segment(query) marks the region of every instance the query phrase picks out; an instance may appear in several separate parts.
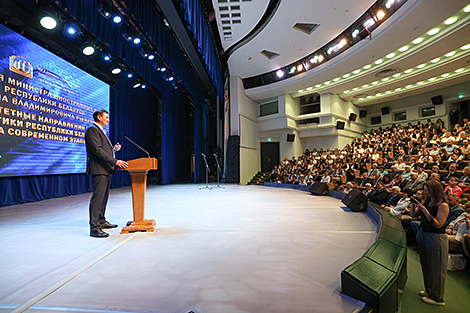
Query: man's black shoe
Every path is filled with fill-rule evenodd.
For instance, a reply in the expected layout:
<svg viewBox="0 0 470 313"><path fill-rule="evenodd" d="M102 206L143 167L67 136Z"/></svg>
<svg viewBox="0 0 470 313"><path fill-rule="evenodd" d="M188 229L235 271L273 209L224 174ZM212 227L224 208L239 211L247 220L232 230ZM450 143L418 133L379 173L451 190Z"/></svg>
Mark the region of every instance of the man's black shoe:
<svg viewBox="0 0 470 313"><path fill-rule="evenodd" d="M103 222L105 223L100 224L101 229L104 229L115 228L119 226L116 224L112 224L107 221Z"/></svg>
<svg viewBox="0 0 470 313"><path fill-rule="evenodd" d="M90 232L90 236L92 237L101 238L105 238L109 236L109 234L105 232L100 229L96 230L91 230Z"/></svg>

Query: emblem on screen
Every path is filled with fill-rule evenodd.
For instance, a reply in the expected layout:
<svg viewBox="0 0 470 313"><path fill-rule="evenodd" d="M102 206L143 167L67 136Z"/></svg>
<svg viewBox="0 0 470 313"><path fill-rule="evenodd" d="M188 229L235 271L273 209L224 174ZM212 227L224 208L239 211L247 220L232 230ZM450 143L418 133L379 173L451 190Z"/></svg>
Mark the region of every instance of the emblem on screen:
<svg viewBox="0 0 470 313"><path fill-rule="evenodd" d="M9 67L10 71L12 71L21 75L29 78L33 78L33 67L30 62L29 62L24 58L20 56L11 55L9 59Z"/></svg>

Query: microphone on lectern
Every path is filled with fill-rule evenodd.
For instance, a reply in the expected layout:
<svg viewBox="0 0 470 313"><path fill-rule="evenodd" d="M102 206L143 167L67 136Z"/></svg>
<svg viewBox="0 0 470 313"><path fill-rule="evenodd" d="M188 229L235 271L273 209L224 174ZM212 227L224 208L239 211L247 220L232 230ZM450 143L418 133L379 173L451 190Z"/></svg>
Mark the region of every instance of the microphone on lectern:
<svg viewBox="0 0 470 313"><path fill-rule="evenodd" d="M149 152L148 152L137 144L130 139L126 136L124 136L125 138L126 139L136 146L140 149L147 154L148 158L150 158L150 156Z"/></svg>

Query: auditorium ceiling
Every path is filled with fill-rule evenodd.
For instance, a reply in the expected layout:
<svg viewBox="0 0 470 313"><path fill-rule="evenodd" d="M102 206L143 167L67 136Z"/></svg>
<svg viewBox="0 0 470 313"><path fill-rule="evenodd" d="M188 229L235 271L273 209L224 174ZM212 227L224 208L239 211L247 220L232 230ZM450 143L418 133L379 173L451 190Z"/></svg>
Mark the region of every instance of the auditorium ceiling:
<svg viewBox="0 0 470 313"><path fill-rule="evenodd" d="M315 92L335 94L362 107L440 89L470 80L470 19L469 2L462 0L409 0L366 38L334 58L310 70L295 76L262 86L246 89L247 95L254 100L259 101L287 94L297 97ZM231 76L238 76L243 79L273 71L303 58L324 45L337 36L362 15L376 1L372 0L289 1L261 0L212 0L222 44L226 52L230 51L228 63ZM267 15L271 15L254 37L240 45L244 39ZM298 23L313 25L319 24L308 34L293 27ZM428 32L438 28L438 33ZM453 17L457 17L456 21L448 20ZM272 4L278 2L274 10ZM418 43L420 37L424 40Z"/></svg>

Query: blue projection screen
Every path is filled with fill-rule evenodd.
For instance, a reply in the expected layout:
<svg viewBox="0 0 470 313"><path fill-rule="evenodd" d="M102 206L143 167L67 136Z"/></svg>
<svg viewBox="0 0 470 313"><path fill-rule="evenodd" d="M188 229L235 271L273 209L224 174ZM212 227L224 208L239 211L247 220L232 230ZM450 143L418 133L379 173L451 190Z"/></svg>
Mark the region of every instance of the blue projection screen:
<svg viewBox="0 0 470 313"><path fill-rule="evenodd" d="M86 150L84 142L85 129L92 121L92 115L95 110L101 108L109 111L109 85L92 76L4 26L0 26L0 176L14 176L77 173L84 173L86 169Z"/></svg>

